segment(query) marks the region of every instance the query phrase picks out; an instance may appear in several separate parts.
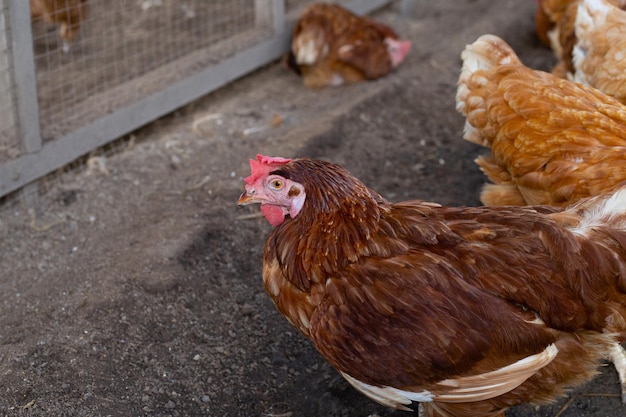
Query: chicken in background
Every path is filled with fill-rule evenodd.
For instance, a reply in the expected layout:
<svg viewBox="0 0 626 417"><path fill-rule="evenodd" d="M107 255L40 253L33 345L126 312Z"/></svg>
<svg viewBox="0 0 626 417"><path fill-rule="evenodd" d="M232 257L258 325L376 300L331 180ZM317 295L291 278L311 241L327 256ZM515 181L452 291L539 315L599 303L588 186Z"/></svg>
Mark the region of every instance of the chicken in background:
<svg viewBox="0 0 626 417"><path fill-rule="evenodd" d="M264 286L281 313L311 341L324 358L359 391L380 404L405 410L414 402L421 402L426 417L503 417L506 408L522 403L545 404L564 394L564 390L594 377L599 362L618 347L618 335L626 336L626 275L615 275L626 268L626 187L586 200L565 211L554 207L446 207L422 201L391 203L339 166L319 160L274 158L259 155L251 163L251 175L245 179L245 191L238 200L240 205L260 203L263 215L275 227L265 241L263 271Z"/></svg>
<svg viewBox="0 0 626 417"><path fill-rule="evenodd" d="M79 32L82 21L86 18L88 10L87 0L30 0L31 17L33 22L42 20L48 24L55 25L59 25L59 34L62 40L63 44L62 48L65 53L69 52L71 43L75 40Z"/></svg>
<svg viewBox="0 0 626 417"><path fill-rule="evenodd" d="M537 0L537 7L535 17L536 32L539 39L547 46L552 47L553 45L553 39L558 40L559 36L561 18L570 5L577 3L580 0Z"/></svg>
<svg viewBox="0 0 626 417"><path fill-rule="evenodd" d="M549 33L555 28L556 22L560 20L560 18L557 14L558 12L562 13L563 6L553 12L552 13L552 8L548 6L548 1L554 1L552 0L536 0L537 6L535 14L535 25L536 33L540 41L546 46L551 47L551 43ZM574 0L564 0L558 3L561 4L566 4Z"/></svg>
<svg viewBox="0 0 626 417"><path fill-rule="evenodd" d="M526 205L545 204L557 206L567 206L582 198L598 194L611 189L626 180L626 107L613 98L594 88L556 77L548 73L531 69L523 65L511 47L503 40L493 35L483 35L462 52L463 65L459 79L456 98L458 111L466 118L463 139L492 149L490 155L479 157L476 162L494 184L485 186L481 194L481 202L486 205Z"/></svg>
<svg viewBox="0 0 626 417"><path fill-rule="evenodd" d="M572 59L573 48L576 43L576 24L578 7L583 0L538 0L537 10L535 17L536 31L539 38L544 44L551 47L558 61L552 71L552 73L562 78L570 78L574 70ZM626 8L626 0L606 0L610 3L620 8Z"/></svg>
<svg viewBox="0 0 626 417"><path fill-rule="evenodd" d="M574 26L576 7L579 0L537 0L537 8L535 16L536 32L540 40L546 45L550 47L559 61L553 70L554 74L565 79L567 71L571 68L571 56L574 40Z"/></svg>
<svg viewBox="0 0 626 417"><path fill-rule="evenodd" d="M348 10L337 5L322 3L316 3L307 7L299 18L294 29L291 50L287 58L287 65L303 78L304 84L308 87L340 86L344 84L376 79L386 75L403 61L410 49L410 41L401 40L394 30L384 24L376 22L366 17L357 16Z"/></svg>
<svg viewBox="0 0 626 417"><path fill-rule="evenodd" d="M573 68L570 78L577 82L590 85L626 104L626 12L605 0L584 0L579 3L575 27L576 39L572 54Z"/></svg>
<svg viewBox="0 0 626 417"><path fill-rule="evenodd" d="M457 91L457 110L466 117L463 139L492 149L490 155L477 157L476 162L492 183L484 186L480 196L481 202L489 206L518 205L537 205L568 206L584 198L602 194L626 182L626 106L596 89L525 67L508 44L494 35L483 35L462 52L463 64ZM626 351L618 345L611 357L618 371L622 388L622 398L626 403Z"/></svg>

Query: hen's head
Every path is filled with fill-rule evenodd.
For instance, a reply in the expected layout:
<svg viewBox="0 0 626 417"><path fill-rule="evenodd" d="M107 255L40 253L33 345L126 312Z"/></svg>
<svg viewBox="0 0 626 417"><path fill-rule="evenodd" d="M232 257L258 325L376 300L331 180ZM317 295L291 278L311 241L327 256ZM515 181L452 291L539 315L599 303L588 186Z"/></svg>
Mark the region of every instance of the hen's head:
<svg viewBox="0 0 626 417"><path fill-rule="evenodd" d="M269 157L257 154L257 160L250 160L251 175L244 179L246 191L239 197L238 205L244 205L256 203L261 203L261 211L268 221L274 226L280 225L288 214L292 218L296 217L302 208L306 195L303 185L279 174L280 168L288 164L292 160L279 157Z"/></svg>
<svg viewBox="0 0 626 417"><path fill-rule="evenodd" d="M273 226L280 226L288 214L291 219L297 219L305 227L324 224L328 231L337 227L338 222L345 221L358 223L357 227L348 227L364 235L369 234L365 218L372 222L371 227L375 227L379 214L379 204L387 204L386 200L340 166L329 162L307 158L289 159L257 155L257 159L250 161L252 174L244 179L246 191L239 197L239 206L260 202L262 213Z"/></svg>
<svg viewBox="0 0 626 417"><path fill-rule="evenodd" d="M393 69L394 68L401 64L410 50L412 42L388 37L384 39L384 42L391 61Z"/></svg>

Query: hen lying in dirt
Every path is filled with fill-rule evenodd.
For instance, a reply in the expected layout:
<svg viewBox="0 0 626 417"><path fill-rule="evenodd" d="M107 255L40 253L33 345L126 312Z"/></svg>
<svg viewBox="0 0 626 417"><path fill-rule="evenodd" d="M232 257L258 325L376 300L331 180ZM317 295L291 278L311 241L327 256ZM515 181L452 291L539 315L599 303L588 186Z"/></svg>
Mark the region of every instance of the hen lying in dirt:
<svg viewBox="0 0 626 417"><path fill-rule="evenodd" d="M414 402L421 402L426 416L486 417L503 415L507 407L526 402L543 405L563 394L563 390L592 378L600 361L616 349L618 337L626 334L626 187L582 202L565 211L552 207L454 208L421 201L390 203L338 165L316 160L259 157L251 162L252 174L245 179L245 191L238 200L240 205L260 203L262 213L275 228L268 237L264 251L263 279L266 289L280 311L356 389L381 404L405 410Z"/></svg>
<svg viewBox="0 0 626 417"><path fill-rule="evenodd" d="M363 16L358 16L341 6L324 3L316 3L307 7L299 18L294 29L291 50L286 63L302 77L305 85L311 87L340 86L344 84L376 79L386 75L403 61L411 46L411 42L401 40L392 28Z"/></svg>

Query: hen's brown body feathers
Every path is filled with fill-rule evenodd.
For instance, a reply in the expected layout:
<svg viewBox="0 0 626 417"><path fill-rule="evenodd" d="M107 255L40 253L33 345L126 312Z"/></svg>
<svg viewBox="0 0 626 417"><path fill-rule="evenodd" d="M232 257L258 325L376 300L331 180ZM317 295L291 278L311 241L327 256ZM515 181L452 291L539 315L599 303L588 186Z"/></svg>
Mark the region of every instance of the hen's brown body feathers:
<svg viewBox="0 0 626 417"><path fill-rule="evenodd" d="M599 360L617 343L613 332L626 332L626 275L620 275L626 266L626 214L588 216L609 197L602 197L566 212L547 207L523 208L454 208L418 201L391 204L340 167L320 161L298 159L276 166L271 173L281 179L270 186L291 182L302 185L307 198L300 210L272 231L265 246L263 276L266 289L283 315L311 340L319 351L357 389L381 403L402 409L413 401L424 401L426 415L466 417L503 416L505 408L522 402L547 403L567 388L593 376ZM262 201L260 186L251 181L239 204ZM602 224L599 228L587 229L585 221ZM619 198L626 203L626 189Z"/></svg>
<svg viewBox="0 0 626 417"><path fill-rule="evenodd" d="M69 43L74 41L79 32L81 22L87 17L87 0L30 0L31 16L34 22L41 19L50 24L59 25L59 32L60 36L65 43L63 48L68 48Z"/></svg>
<svg viewBox="0 0 626 417"><path fill-rule="evenodd" d="M305 85L309 87L334 86L379 78L385 75L401 62L408 50L409 42L401 43L406 51L390 52L388 40L399 42L399 37L392 28L363 16L358 16L346 9L336 5L323 3L316 3L307 7L298 20L294 29L291 52L288 61L291 67L302 76ZM400 62L394 62L394 56L397 56Z"/></svg>
<svg viewBox="0 0 626 417"><path fill-rule="evenodd" d="M543 204L566 206L582 198L598 194L611 189L626 179L626 107L600 91L525 67L506 43L495 36L485 35L467 47L463 54L464 63L457 94L457 108L466 118L464 139L491 148L491 155L479 157L476 162L494 184L485 186L480 200L487 205L527 205Z"/></svg>

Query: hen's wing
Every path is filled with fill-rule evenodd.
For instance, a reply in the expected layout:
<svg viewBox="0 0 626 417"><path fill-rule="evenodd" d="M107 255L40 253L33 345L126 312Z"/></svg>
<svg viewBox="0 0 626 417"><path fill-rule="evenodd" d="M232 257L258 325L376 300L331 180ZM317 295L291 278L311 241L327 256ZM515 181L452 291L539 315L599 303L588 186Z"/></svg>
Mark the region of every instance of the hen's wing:
<svg viewBox="0 0 626 417"><path fill-rule="evenodd" d="M391 71L392 67L390 57L384 42L384 38L372 26L365 26L352 32L340 35L333 47L336 51L336 58L341 62L350 65L363 74L363 78L368 79L375 79L381 77Z"/></svg>
<svg viewBox="0 0 626 417"><path fill-rule="evenodd" d="M524 201L529 204L567 205L580 199L612 188L626 179L626 106L596 90L523 66L511 48L502 40L492 35L484 35L462 53L463 63L457 94L457 108L466 118L464 139L491 148L491 157L477 161L495 185L484 190L481 200L486 205L502 205L509 201Z"/></svg>
<svg viewBox="0 0 626 417"><path fill-rule="evenodd" d="M603 294L608 283L590 280L590 299L583 300L571 284L587 286L587 279L578 275L581 270L608 276L611 266L586 255L572 234L565 233L549 219L530 208L524 211L499 209L496 216L488 209L474 209L435 209L427 215L435 225L432 233L442 233L431 247L408 236L405 244L412 248L403 255L388 257L366 256L329 279L325 285L326 296L310 317L310 335L316 347L357 389L382 403L399 408L413 401L432 401L459 416L491 415L485 411L503 408L508 401L529 401L539 394L544 398L559 395L562 385L551 386L547 381L561 380L559 373L574 367L582 373L572 379L578 381L593 374L596 360L606 354L615 341L611 336L574 332L582 328L603 329L604 318L594 317L594 311L607 311L592 294ZM425 207L402 203L382 221L392 224L423 215ZM400 226L400 230L411 229L411 220ZM539 208L547 213L555 209ZM481 404L463 404L482 400Z"/></svg>

